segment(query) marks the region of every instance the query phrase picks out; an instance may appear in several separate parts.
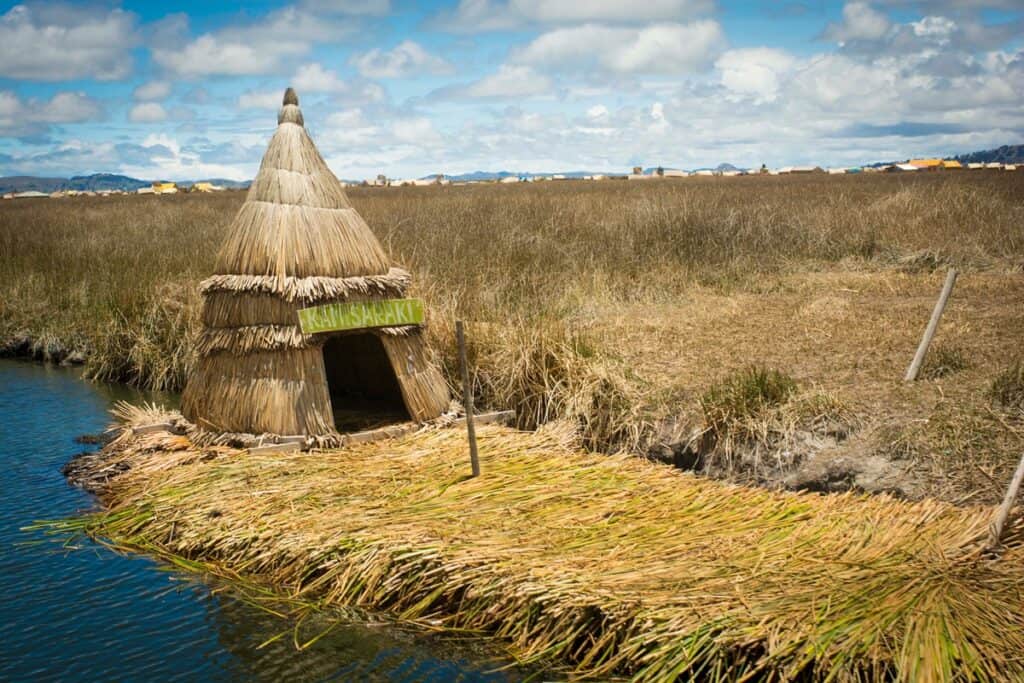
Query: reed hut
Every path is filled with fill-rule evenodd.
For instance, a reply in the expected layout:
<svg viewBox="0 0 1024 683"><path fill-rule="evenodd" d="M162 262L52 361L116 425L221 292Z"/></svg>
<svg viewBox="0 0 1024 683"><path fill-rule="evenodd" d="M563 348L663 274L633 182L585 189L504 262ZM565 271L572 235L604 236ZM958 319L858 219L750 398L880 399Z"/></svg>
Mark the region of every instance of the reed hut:
<svg viewBox="0 0 1024 683"><path fill-rule="evenodd" d="M382 301L402 297L410 282L410 273L393 266L373 233L348 200L341 185L325 163L306 130L296 94L290 87L285 93L277 127L245 201L233 221L216 261L215 274L201 283L204 327L198 348L200 358L182 396L182 414L206 432L313 436L319 444L336 443L338 434L405 420L425 421L439 416L449 405L448 385L431 362L419 324L316 333L303 332L298 310L326 304Z"/></svg>

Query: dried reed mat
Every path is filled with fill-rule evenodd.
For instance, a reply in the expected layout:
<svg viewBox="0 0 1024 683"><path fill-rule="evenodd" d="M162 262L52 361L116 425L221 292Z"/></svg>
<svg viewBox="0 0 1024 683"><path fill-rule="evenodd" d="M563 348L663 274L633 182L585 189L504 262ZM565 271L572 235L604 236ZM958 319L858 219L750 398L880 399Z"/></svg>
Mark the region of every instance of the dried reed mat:
<svg viewBox="0 0 1024 683"><path fill-rule="evenodd" d="M630 457L594 456L577 451L568 432L557 428L530 434L486 425L478 431L483 477L469 479L464 434L459 430L438 430L316 454L246 455L230 448L196 448L185 438L160 433L123 437L105 448L88 467L118 474L99 487L107 510L66 525L117 545L186 560L184 566L261 583L290 598L388 611L400 619L437 628L493 633L520 661L557 664L578 677L634 676L639 681L691 680L976 681L1022 680L1024 666L1024 527L1015 525L1001 560L983 553L991 508L960 508L933 501L908 503L881 496L795 494L721 484ZM158 410L127 409L120 417L131 422L167 420Z"/></svg>

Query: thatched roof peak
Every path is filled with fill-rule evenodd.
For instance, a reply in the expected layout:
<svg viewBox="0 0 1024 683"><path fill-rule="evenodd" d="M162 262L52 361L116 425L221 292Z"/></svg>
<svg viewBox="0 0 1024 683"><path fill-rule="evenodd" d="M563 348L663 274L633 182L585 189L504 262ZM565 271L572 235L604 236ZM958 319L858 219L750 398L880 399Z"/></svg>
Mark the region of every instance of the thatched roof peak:
<svg viewBox="0 0 1024 683"><path fill-rule="evenodd" d="M288 87L284 94L281 108L278 117L278 124L293 123L299 126L304 126L304 119L299 104L298 96L293 88Z"/></svg>

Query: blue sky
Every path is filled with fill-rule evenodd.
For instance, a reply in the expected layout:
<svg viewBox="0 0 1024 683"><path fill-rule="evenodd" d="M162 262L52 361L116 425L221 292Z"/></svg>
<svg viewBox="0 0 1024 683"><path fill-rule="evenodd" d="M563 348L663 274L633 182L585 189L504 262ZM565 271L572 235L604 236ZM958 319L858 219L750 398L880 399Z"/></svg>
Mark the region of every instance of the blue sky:
<svg viewBox="0 0 1024 683"><path fill-rule="evenodd" d="M283 88L292 84L299 93L309 131L339 178L407 177L478 170L584 170L621 172L635 165L692 168L727 162L745 166L815 163L830 167L914 156L954 154L1024 141L1024 0L880 0L876 2L693 0L459 0L411 3L400 0L266 0L245 4L214 0L198 3L0 3L0 174L65 175L112 171L149 179L252 178L274 126Z"/></svg>

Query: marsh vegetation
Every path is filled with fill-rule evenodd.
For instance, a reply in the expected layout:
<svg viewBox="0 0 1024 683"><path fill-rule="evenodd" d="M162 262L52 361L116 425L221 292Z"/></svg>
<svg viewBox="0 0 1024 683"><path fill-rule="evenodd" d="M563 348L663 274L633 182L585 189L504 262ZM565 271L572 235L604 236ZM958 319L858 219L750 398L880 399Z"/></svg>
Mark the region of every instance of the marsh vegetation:
<svg viewBox="0 0 1024 683"><path fill-rule="evenodd" d="M576 182L424 188L349 188L349 197L395 260L415 272L415 292L428 301L430 340L454 389L458 386L453 327L456 317L468 320L478 406L516 408L520 426L530 428L557 419L572 420L591 449L652 453L728 477L779 484L781 474L802 461L849 461L883 455L916 474L912 482L894 485L849 479L848 486L975 501L997 500L1022 446L1019 402L1014 404L1014 368L1024 327L1024 173L956 172L897 176L697 178L642 182ZM87 375L161 389L179 390L192 364L199 326L198 282L210 273L227 225L245 197L240 191L222 194L11 201L0 204L0 336L9 351L57 360L76 350L84 353ZM900 382L939 289L944 268L952 264L964 272L942 324L926 378L909 387ZM736 377L752 366L779 375L786 390L763 401L736 394Z"/></svg>

